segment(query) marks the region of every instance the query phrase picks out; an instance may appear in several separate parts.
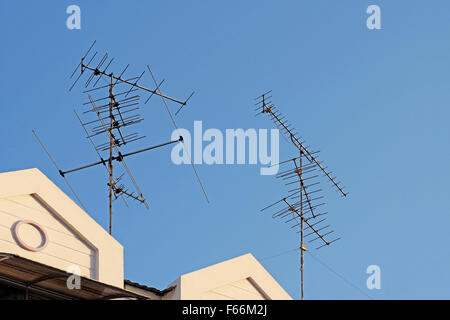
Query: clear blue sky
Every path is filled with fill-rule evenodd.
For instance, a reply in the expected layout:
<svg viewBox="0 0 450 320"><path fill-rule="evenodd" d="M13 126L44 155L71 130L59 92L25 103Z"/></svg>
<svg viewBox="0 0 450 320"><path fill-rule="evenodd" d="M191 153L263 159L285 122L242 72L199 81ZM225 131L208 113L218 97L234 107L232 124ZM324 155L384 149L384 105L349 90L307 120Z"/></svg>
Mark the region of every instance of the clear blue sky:
<svg viewBox="0 0 450 320"><path fill-rule="evenodd" d="M115 71L131 62L130 74L138 74L149 63L159 78L165 78L164 93L184 99L193 89L197 93L178 118L179 126L192 130L194 120L202 120L204 128L271 128L267 119L253 117L253 98L265 90L273 89L275 102L309 143L322 151L322 157L348 188L350 196L344 200L333 191L327 192L327 207L333 228L343 238L332 246L312 253L374 299L448 298L450 254L449 212L448 207L450 154L448 150L450 89L450 3L444 0L426 1L331 0L309 1L54 1L2 1L0 9L1 125L0 172L37 167L70 196L70 192L30 132L35 128L61 167L68 169L97 159L72 111L86 98L79 88L68 94L69 75L93 40L97 40L97 49L115 57ZM258 165L198 165L198 169L212 203L206 204L190 167L171 164L170 147L135 157L128 162L150 203L151 211L132 202L129 209L117 202L113 233L125 248L125 278L162 289L182 274L250 251L294 298L299 298L299 252L268 259L271 255L297 247L299 237L281 222L259 213L259 209L282 195L285 190L274 177L260 176ZM309 299L363 299L367 297L306 255L305 276L305 297ZM107 229L107 209L106 172L103 168L94 168L68 177L94 218ZM154 99L141 110L146 119L139 129L147 138L132 149L167 141L172 131L170 120L160 100ZM379 4L382 11L382 30L369 31L366 27L366 7L371 4ZM65 9L71 4L80 5L82 17L81 30L67 30ZM373 264L381 267L381 290L366 290L366 267ZM291 157L292 152L281 139L281 158ZM146 76L142 84L151 85L151 79Z"/></svg>

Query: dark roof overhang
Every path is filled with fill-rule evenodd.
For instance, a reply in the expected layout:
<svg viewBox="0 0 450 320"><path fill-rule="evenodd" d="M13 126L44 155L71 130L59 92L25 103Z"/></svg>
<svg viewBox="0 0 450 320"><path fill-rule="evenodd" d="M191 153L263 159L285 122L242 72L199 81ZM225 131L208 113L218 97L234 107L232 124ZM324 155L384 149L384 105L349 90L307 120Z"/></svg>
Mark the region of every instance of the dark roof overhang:
<svg viewBox="0 0 450 320"><path fill-rule="evenodd" d="M129 280L125 280L124 283L127 285L129 285L137 288L151 292L158 296L163 296L168 293L174 290L176 286L172 286L167 288L163 290L160 290L153 287L149 287L145 285L140 284Z"/></svg>
<svg viewBox="0 0 450 320"><path fill-rule="evenodd" d="M27 292L31 292L44 295L50 298L57 299L82 300L106 300L122 298L138 300L144 300L149 298L125 290L117 287L84 277L80 277L81 289L69 289L67 285L67 280L72 274L66 272L13 254L5 253L0 253L0 283L23 289Z"/></svg>

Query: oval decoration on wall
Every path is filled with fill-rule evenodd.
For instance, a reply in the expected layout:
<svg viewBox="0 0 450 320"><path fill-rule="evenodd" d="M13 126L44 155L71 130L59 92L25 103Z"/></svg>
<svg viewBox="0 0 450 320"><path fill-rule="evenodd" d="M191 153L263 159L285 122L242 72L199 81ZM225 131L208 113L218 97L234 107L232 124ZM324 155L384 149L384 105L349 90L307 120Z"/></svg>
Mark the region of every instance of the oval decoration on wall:
<svg viewBox="0 0 450 320"><path fill-rule="evenodd" d="M30 251L37 252L42 251L47 246L48 242L48 238L46 233L44 229L37 223L31 220L21 220L17 222L16 222L13 228L12 232L14 237L16 241L22 248ZM27 244L26 244L20 236L20 227L25 224L30 225L34 227L35 229L39 231L40 234L42 239L41 243L38 247L34 247Z"/></svg>

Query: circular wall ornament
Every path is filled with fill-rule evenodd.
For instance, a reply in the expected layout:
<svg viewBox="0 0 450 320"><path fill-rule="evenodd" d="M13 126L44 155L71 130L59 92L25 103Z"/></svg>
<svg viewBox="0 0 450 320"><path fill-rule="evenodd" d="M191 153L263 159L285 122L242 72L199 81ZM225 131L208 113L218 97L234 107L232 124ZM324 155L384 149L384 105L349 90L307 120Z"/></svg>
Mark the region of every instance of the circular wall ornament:
<svg viewBox="0 0 450 320"><path fill-rule="evenodd" d="M30 251L37 252L42 251L47 246L48 242L48 238L46 233L44 229L37 223L31 220L21 220L17 222L16 223L13 228L13 235L18 244L23 248ZM42 240L40 245L38 247L34 247L27 244L22 239L19 234L20 228L22 225L26 224L33 226L36 230L38 230L41 235Z"/></svg>

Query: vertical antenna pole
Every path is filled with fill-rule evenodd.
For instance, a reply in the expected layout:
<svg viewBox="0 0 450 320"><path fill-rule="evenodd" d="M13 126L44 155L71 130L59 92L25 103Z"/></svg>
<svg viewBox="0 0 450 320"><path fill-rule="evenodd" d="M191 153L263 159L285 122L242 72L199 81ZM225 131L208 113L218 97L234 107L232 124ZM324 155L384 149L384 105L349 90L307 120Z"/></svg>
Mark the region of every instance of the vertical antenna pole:
<svg viewBox="0 0 450 320"><path fill-rule="evenodd" d="M112 215L113 211L112 207L113 195L113 182L114 184L113 177L113 143L114 145L113 136L113 124L114 126L113 117L114 98L113 95L113 83L114 77L112 72L110 76L111 77L109 95L110 93L110 103L109 107L110 123L110 150L110 154L108 163L109 169L109 234L112 235Z"/></svg>
<svg viewBox="0 0 450 320"><path fill-rule="evenodd" d="M303 230L304 232L303 223L303 190L302 169L302 155L303 155L302 151L300 151L299 162L299 170L300 192L300 209L301 219L300 224L301 246L300 245L301 253L301 267L300 265L301 273L301 300L304 300L304 290L303 286L304 280L304 248L303 237L304 239Z"/></svg>

